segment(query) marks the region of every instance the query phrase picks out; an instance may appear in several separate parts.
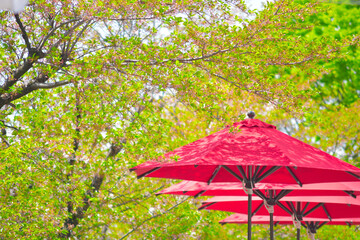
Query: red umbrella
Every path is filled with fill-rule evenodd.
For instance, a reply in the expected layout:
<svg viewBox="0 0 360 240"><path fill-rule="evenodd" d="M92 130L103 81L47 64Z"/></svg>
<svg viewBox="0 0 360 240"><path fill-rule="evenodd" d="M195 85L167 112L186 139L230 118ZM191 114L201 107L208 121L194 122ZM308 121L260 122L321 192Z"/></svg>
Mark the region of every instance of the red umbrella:
<svg viewBox="0 0 360 240"><path fill-rule="evenodd" d="M233 214L226 218L218 222L221 224L235 223L236 224L247 224L247 214L243 214L235 213L237 214ZM290 216L276 216L275 214L274 218L274 222L277 224L286 225L290 225L294 224L294 219ZM252 217L252 223L259 224L269 224L269 216L267 215L256 215ZM305 217L304 216L303 221L314 222L318 221L322 222L326 222L330 221L326 218L315 218Z"/></svg>
<svg viewBox="0 0 360 240"><path fill-rule="evenodd" d="M222 130L166 154L156 161L148 161L129 170L135 171L139 178L144 176L151 177L190 180L210 183L214 182L244 182L244 189L248 194L248 209L251 210L251 202L252 190L258 182L297 184L301 186L305 184L323 182L343 182L359 180L360 170L353 166L318 149L289 136L277 130L276 127L256 119L246 119ZM251 214L248 218L248 239L251 239ZM248 114L250 118L256 114Z"/></svg>
<svg viewBox="0 0 360 240"><path fill-rule="evenodd" d="M300 223L301 224L297 224L293 217L289 216L274 216L275 225L279 224L282 225L289 225L294 224L297 229L297 239L300 240L300 225L303 225L307 229L308 229L311 234L315 234L317 230L325 224L330 225L349 225L347 226L356 225L360 225L360 218L345 218L333 219L330 221L326 218L316 218L304 217ZM233 223L240 224L247 224L247 214L234 214L218 222L221 224ZM269 216L261 215L256 215L252 217L252 223L259 224L269 224Z"/></svg>
<svg viewBox="0 0 360 240"><path fill-rule="evenodd" d="M340 196L351 197L356 198L356 196L360 195L360 182L345 182L343 183L328 183L306 184L301 187L293 184L279 184L259 183L253 191L267 203L270 215L270 239L273 239L273 215L271 206L276 205L279 200L285 196L289 197L306 196L316 196L318 200L323 196L327 197ZM207 183L191 181L183 181L163 190L156 194L165 194L188 195L196 197L201 196L243 196L247 195L242 190L242 184L238 183L213 183L207 186Z"/></svg>
<svg viewBox="0 0 360 240"><path fill-rule="evenodd" d="M278 190L276 196L282 191L287 191L286 196L351 196L355 198L360 194L360 182L340 182L338 183L327 183L305 184L301 186L294 184L280 184L258 183L254 189L255 193L260 192L264 194L268 191L273 190ZM164 194L185 195L197 197L202 196L243 196L247 193L244 193L242 183L213 183L209 185L203 182L189 181L182 181L158 192L157 195Z"/></svg>
<svg viewBox="0 0 360 240"><path fill-rule="evenodd" d="M349 196L296 196L285 196L273 205L273 212L276 212L276 216L294 216L295 219L302 221L304 217L323 218L327 218L330 222L334 219L347 218L359 218L360 214L360 201ZM246 197L242 196L234 197L215 197L206 201L199 209L217 210L233 212L245 214L247 205L246 201ZM253 208L250 215L268 215L268 200L264 201L262 198L254 197L253 202ZM315 227L319 225L308 225L311 227ZM273 223L270 218L270 225L274 224Z"/></svg>
<svg viewBox="0 0 360 240"><path fill-rule="evenodd" d="M321 196L323 197L315 196L285 196L278 201L276 205L273 206L277 216L286 216L296 214L300 220L303 216L314 217L327 218L330 220L333 218L340 218L349 217L356 218L360 217L360 200L347 196ZM204 204L198 209L205 209L226 211L246 214L247 199L246 196L226 196L228 197L218 196L205 201ZM259 197L253 197L252 215L258 214L261 215L266 215L268 212L266 208L266 201Z"/></svg>

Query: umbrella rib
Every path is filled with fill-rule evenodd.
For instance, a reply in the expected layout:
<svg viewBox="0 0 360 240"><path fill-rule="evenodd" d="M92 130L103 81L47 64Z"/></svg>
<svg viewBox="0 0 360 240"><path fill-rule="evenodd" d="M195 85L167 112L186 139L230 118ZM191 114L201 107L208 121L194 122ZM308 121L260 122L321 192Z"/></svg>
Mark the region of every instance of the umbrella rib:
<svg viewBox="0 0 360 240"><path fill-rule="evenodd" d="M309 214L315 210L323 205L324 205L324 203L320 203L318 204L308 211L309 212L304 213L304 217L305 216Z"/></svg>
<svg viewBox="0 0 360 240"><path fill-rule="evenodd" d="M293 177L300 187L302 187L302 183L300 181L293 172L290 168L291 167L286 166L286 168L292 177Z"/></svg>
<svg viewBox="0 0 360 240"><path fill-rule="evenodd" d="M162 167L156 167L152 169L138 176L137 175L137 179L139 179L148 175L149 174L150 174L157 170L161 168Z"/></svg>
<svg viewBox="0 0 360 240"><path fill-rule="evenodd" d="M243 180L240 176L233 171L228 167L224 165L222 165L222 167L235 177L242 182Z"/></svg>
<svg viewBox="0 0 360 240"><path fill-rule="evenodd" d="M315 231L314 226L315 225L314 221L311 221L309 225L310 227L310 232L313 232L314 229Z"/></svg>
<svg viewBox="0 0 360 240"><path fill-rule="evenodd" d="M295 213L297 213L297 206L299 202L296 202L296 207L295 204L292 202L291 201L292 208Z"/></svg>
<svg viewBox="0 0 360 240"><path fill-rule="evenodd" d="M205 190L203 190L201 191L195 195L194 194L194 198L196 198L200 196L207 191Z"/></svg>
<svg viewBox="0 0 360 240"><path fill-rule="evenodd" d="M293 203L291 202L286 202L286 203L294 214L296 214L296 211Z"/></svg>
<svg viewBox="0 0 360 240"><path fill-rule="evenodd" d="M318 227L318 229L322 227L323 226L329 222L325 221L321 223Z"/></svg>
<svg viewBox="0 0 360 240"><path fill-rule="evenodd" d="M305 211L310 203L311 202L307 202L304 207L302 211L301 210L301 215L303 215Z"/></svg>
<svg viewBox="0 0 360 240"><path fill-rule="evenodd" d="M320 222L318 221L316 221L314 226L316 230L317 228L318 230L318 226Z"/></svg>
<svg viewBox="0 0 360 240"><path fill-rule="evenodd" d="M349 171L346 171L346 172L360 180L360 176L357 175Z"/></svg>
<svg viewBox="0 0 360 240"><path fill-rule="evenodd" d="M247 183L248 179L242 167L238 165L237 166L237 167L241 174L243 178L243 180L244 178Z"/></svg>
<svg viewBox="0 0 360 240"><path fill-rule="evenodd" d="M323 208L330 221L332 220L332 219L328 211L325 206L326 205L322 205Z"/></svg>
<svg viewBox="0 0 360 240"><path fill-rule="evenodd" d="M301 209L300 202L297 202L296 212L299 213L300 213L300 207Z"/></svg>
<svg viewBox="0 0 360 240"><path fill-rule="evenodd" d="M350 196L356 199L356 194L355 196L354 191L352 191L342 190Z"/></svg>
<svg viewBox="0 0 360 240"><path fill-rule="evenodd" d="M259 165L257 166L256 166L254 174L253 178L254 176L254 179L256 179L258 171L259 171L260 167Z"/></svg>
<svg viewBox="0 0 360 240"><path fill-rule="evenodd" d="M266 196L259 190L255 190L254 188L253 192L258 196L264 200L266 200Z"/></svg>
<svg viewBox="0 0 360 240"><path fill-rule="evenodd" d="M261 176L255 180L257 181L255 182L259 182L261 181L268 176L273 173L277 170L281 168L281 166L274 166L272 167L266 172Z"/></svg>
<svg viewBox="0 0 360 240"><path fill-rule="evenodd" d="M200 210L201 210L211 206L212 205L213 205L218 202L212 202L208 204L200 207L200 208L197 209Z"/></svg>
<svg viewBox="0 0 360 240"><path fill-rule="evenodd" d="M275 197L275 201L277 202L278 201L282 198L294 190L281 190L279 194Z"/></svg>
<svg viewBox="0 0 360 240"><path fill-rule="evenodd" d="M207 184L210 185L210 184L213 180L221 168L221 165L219 165L215 170L212 175L210 179L208 180Z"/></svg>
<svg viewBox="0 0 360 240"><path fill-rule="evenodd" d="M279 202L277 203L279 207L280 207L290 215L294 214L287 208L286 209L286 205L285 207L281 202Z"/></svg>
<svg viewBox="0 0 360 240"><path fill-rule="evenodd" d="M252 170L252 166L250 166L252 165L248 166L249 177L248 178L250 184L253 188L253 179Z"/></svg>
<svg viewBox="0 0 360 240"><path fill-rule="evenodd" d="M269 193L270 199L274 200L275 192L275 190L269 190Z"/></svg>
<svg viewBox="0 0 360 240"><path fill-rule="evenodd" d="M306 223L305 225L302 221L301 224L304 228L307 228Z"/></svg>
<svg viewBox="0 0 360 240"><path fill-rule="evenodd" d="M261 175L266 168L266 166L262 166L264 167L261 167L260 171L258 172L255 179L257 179L257 177Z"/></svg>
<svg viewBox="0 0 360 240"><path fill-rule="evenodd" d="M347 221L345 223L350 227L351 227L351 223Z"/></svg>
<svg viewBox="0 0 360 240"><path fill-rule="evenodd" d="M264 204L264 202L261 202L261 203L254 211L251 216L254 216L261 208Z"/></svg>

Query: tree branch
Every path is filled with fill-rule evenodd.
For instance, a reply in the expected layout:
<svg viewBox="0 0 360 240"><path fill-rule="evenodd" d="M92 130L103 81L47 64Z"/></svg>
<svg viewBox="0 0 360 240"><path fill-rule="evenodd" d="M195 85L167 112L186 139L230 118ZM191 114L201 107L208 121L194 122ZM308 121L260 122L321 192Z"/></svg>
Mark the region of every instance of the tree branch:
<svg viewBox="0 0 360 240"><path fill-rule="evenodd" d="M80 38L88 27L91 25L92 21L90 19L83 28L78 34L76 39L72 44L71 48L66 50L66 57L64 57L64 62L65 62L67 58L73 50L76 44L79 40Z"/></svg>
<svg viewBox="0 0 360 240"><path fill-rule="evenodd" d="M303 59L303 60L296 62L290 62L280 63L282 62L274 63L270 63L264 64L268 66L275 65L285 66L286 65L296 65L304 63L310 61L314 59L316 59L316 55L315 57L308 57Z"/></svg>
<svg viewBox="0 0 360 240"><path fill-rule="evenodd" d="M279 11L282 6L284 1L281 1L281 2L278 7L274 14L275 15L277 15Z"/></svg>
<svg viewBox="0 0 360 240"><path fill-rule="evenodd" d="M3 124L4 127L13 129L14 130L18 131L19 129L13 126L7 125L4 120L0 120Z"/></svg>
<svg viewBox="0 0 360 240"><path fill-rule="evenodd" d="M72 229L76 227L81 219L84 218L86 212L90 206L91 201L89 200L93 196L95 192L99 191L101 185L104 179L104 174L100 172L97 172L94 176L91 185L91 189L89 189L86 193L84 198L83 199L83 205L82 207L78 207L75 212L73 211L72 210L72 203L68 204L68 208L70 215L65 221L63 229L66 231L61 233L59 235L60 238L68 238L70 237L72 233Z"/></svg>
<svg viewBox="0 0 360 240"><path fill-rule="evenodd" d="M20 98L30 93L35 90L40 89L48 89L55 88L57 87L66 85L70 83L72 83L68 81L62 81L60 82L50 83L36 82L32 84L30 84L24 87L19 91L15 93L9 94L11 93L7 93L0 96L0 108L6 104L10 104L11 102ZM39 81L43 81L45 82L48 78L45 74L44 76L40 77Z"/></svg>
<svg viewBox="0 0 360 240"><path fill-rule="evenodd" d="M184 59L182 58L177 58L165 59L161 61L152 61L148 64L151 65L155 65L162 64L168 62L175 62L177 61L181 63L188 63L200 60L205 60L210 58L216 55L220 54L225 53L234 49L238 48L240 46L233 46L235 47L221 50L199 57L189 58ZM124 63L123 65L127 65L129 63L136 63L140 62L140 60L132 59L122 59L121 61L125 62ZM238 53L241 54L248 54L253 52L241 52L243 53Z"/></svg>
<svg viewBox="0 0 360 240"><path fill-rule="evenodd" d="M59 40L55 43L49 47L49 51L51 51L52 48L57 48L60 44L63 39L64 38L71 34L74 30L86 22L84 19L83 21L81 21L76 24L71 28L68 30L63 34L62 33L63 38Z"/></svg>
<svg viewBox="0 0 360 240"><path fill-rule="evenodd" d="M0 136L0 137L2 140L7 146L8 147L10 147L10 145L3 136Z"/></svg>
<svg viewBox="0 0 360 240"><path fill-rule="evenodd" d="M38 46L38 49L41 49L49 38L54 35L55 31L60 28L64 26L73 22L75 22L81 20L78 18L74 18L76 19L72 19L68 21L64 22L60 24L54 28L43 38Z"/></svg>
<svg viewBox="0 0 360 240"><path fill-rule="evenodd" d="M162 213L155 215L147 219L146 219L142 222L127 233L122 237L119 239L121 240L126 238L132 233L142 226L142 225L151 220L155 218L163 215L171 211L186 201L190 198L190 196L188 197L182 201L175 205L171 207Z"/></svg>
<svg viewBox="0 0 360 240"><path fill-rule="evenodd" d="M59 81L61 82L47 83L36 83L32 85L34 89L34 90L39 89L50 89L55 88L57 87L66 85L72 83L69 81Z"/></svg>
<svg viewBox="0 0 360 240"><path fill-rule="evenodd" d="M30 59L26 59L23 65L16 69L13 73L13 74L12 78L6 80L5 82L0 88L2 91L6 91L10 89L18 80L21 76L27 72L33 65L33 63Z"/></svg>
<svg viewBox="0 0 360 240"><path fill-rule="evenodd" d="M16 21L18 24L22 33L22 36L24 40L26 45L29 52L30 54L31 50L31 44L30 44L28 36L25 28L22 23L20 19L19 14L14 14Z"/></svg>
<svg viewBox="0 0 360 240"><path fill-rule="evenodd" d="M32 48L25 28L22 23L20 19L19 14L15 14L15 19L19 26L24 40L28 50L28 57L25 59L24 64L19 67L13 72L12 76L7 79L4 84L0 87L1 90L6 91L10 89L28 70L32 68L33 64L37 59L45 57L45 54L43 53L39 50L35 48ZM0 98L0 108L1 106L1 100Z"/></svg>

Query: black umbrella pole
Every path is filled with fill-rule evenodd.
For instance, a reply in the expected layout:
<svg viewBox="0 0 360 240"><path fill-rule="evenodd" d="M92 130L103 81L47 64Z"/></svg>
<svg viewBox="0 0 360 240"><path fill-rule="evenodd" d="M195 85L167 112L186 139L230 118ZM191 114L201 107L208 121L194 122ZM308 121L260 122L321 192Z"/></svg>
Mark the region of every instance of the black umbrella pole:
<svg viewBox="0 0 360 240"><path fill-rule="evenodd" d="M270 240L274 240L274 233L273 224L274 226L273 221L273 213L270 213Z"/></svg>
<svg viewBox="0 0 360 240"><path fill-rule="evenodd" d="M252 194L248 194L248 240L251 240L251 225L252 209Z"/></svg>
<svg viewBox="0 0 360 240"><path fill-rule="evenodd" d="M300 240L300 228L297 228L297 240Z"/></svg>

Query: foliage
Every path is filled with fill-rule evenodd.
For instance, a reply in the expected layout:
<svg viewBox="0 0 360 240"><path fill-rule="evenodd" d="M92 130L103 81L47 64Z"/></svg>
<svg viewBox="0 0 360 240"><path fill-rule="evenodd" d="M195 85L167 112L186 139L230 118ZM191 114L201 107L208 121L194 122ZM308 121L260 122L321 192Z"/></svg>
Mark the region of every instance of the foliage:
<svg viewBox="0 0 360 240"><path fill-rule="evenodd" d="M301 111L302 105L314 92L309 87L323 71L323 66L317 63L345 53L340 51L344 45L353 45L355 39L322 37L298 37L313 29L308 19L324 10L322 5L292 1L271 2L253 21L248 18L249 12L242 2L230 1L113 1L80 1L33 0L22 14L0 11L0 70L0 122L2 129L0 155L0 206L0 236L8 239L69 238L111 239L200 238L235 238L245 232L245 228L230 226L221 227L216 222L227 214L195 211L195 206L200 200L187 201L183 198L169 197L155 197L154 193L171 182L166 180L138 180L128 171L130 167L218 130L229 122L240 119L249 106L260 109L260 115L268 112L260 104L275 106L288 112ZM262 227L254 235L264 236ZM310 79L300 78L310 73L314 76Z"/></svg>
<svg viewBox="0 0 360 240"><path fill-rule="evenodd" d="M359 128L358 128L360 100L359 87L360 82L357 73L359 70L359 61L358 44L343 47L342 51L344 55L326 62L319 62L323 67L323 74L310 86L315 90L311 99L304 104L307 106L306 114L301 118L295 118L290 115L291 121L286 120L290 116L284 117L283 113L279 111L273 111L270 118L278 122L282 130L291 135L355 165L359 167ZM358 42L359 24L359 20L356 16L360 15L360 8L358 5L334 4L328 4L329 11L311 17L320 24L311 30L304 33L307 37L312 38L323 37L335 39L353 38ZM335 235L340 239L357 239L358 231L358 227L328 226L324 226L319 231L317 235L318 239L335 239ZM298 79L305 79L309 76L302 76Z"/></svg>

